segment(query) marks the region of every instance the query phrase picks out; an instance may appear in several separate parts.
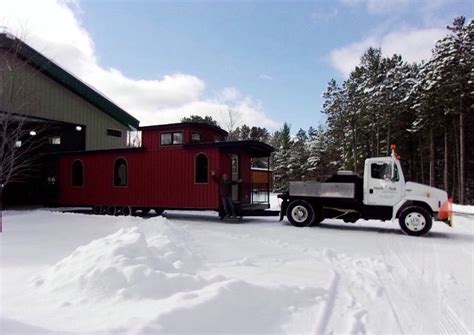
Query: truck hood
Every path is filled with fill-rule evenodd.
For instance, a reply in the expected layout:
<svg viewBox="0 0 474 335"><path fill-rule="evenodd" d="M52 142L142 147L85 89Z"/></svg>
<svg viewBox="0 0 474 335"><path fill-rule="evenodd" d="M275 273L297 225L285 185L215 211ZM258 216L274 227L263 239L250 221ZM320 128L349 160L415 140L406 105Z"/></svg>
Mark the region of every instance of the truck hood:
<svg viewBox="0 0 474 335"><path fill-rule="evenodd" d="M405 187L405 191L407 196L419 197L426 198L434 200L439 201L443 203L448 200L448 193L443 190L425 185L413 182L406 182Z"/></svg>

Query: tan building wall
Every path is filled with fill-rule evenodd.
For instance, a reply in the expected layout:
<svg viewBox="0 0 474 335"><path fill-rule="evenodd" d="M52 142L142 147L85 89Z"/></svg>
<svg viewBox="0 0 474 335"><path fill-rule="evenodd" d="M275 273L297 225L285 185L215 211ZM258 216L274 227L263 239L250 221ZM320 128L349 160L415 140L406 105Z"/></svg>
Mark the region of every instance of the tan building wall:
<svg viewBox="0 0 474 335"><path fill-rule="evenodd" d="M85 126L86 136L86 150L112 149L126 147L127 127L79 96L37 70L30 66L25 66L23 62L15 61L13 55L0 50L0 81L9 82L4 76L11 74L6 68L6 63L15 65L13 71L16 77L15 83L18 87L17 91L21 97L15 98L20 101L15 103L16 113L42 118L72 123ZM123 131L121 138L106 135L107 128ZM0 108L5 111L9 103L0 100Z"/></svg>

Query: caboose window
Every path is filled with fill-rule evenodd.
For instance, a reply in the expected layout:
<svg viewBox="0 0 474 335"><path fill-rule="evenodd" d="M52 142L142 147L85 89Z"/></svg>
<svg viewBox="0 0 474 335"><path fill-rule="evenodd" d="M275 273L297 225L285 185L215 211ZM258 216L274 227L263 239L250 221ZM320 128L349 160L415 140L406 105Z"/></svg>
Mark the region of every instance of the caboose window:
<svg viewBox="0 0 474 335"><path fill-rule="evenodd" d="M161 145L171 145L172 143L172 133L161 133Z"/></svg>
<svg viewBox="0 0 474 335"><path fill-rule="evenodd" d="M181 132L176 132L178 133L173 133L173 144L182 144L183 142L183 133Z"/></svg>
<svg viewBox="0 0 474 335"><path fill-rule="evenodd" d="M160 136L160 143L162 146L171 145L176 145L183 144L183 132L171 132L169 133L161 133Z"/></svg>
<svg viewBox="0 0 474 335"><path fill-rule="evenodd" d="M207 183L208 181L208 159L206 155L202 153L196 156L195 161L195 183Z"/></svg>
<svg viewBox="0 0 474 335"><path fill-rule="evenodd" d="M114 186L127 186L127 163L124 158L119 158L115 160L114 165Z"/></svg>
<svg viewBox="0 0 474 335"><path fill-rule="evenodd" d="M193 132L192 135L192 142L200 142L201 140L201 134L196 132Z"/></svg>
<svg viewBox="0 0 474 335"><path fill-rule="evenodd" d="M84 169L83 162L79 160L75 160L72 165L72 186L75 187L83 187L84 185Z"/></svg>

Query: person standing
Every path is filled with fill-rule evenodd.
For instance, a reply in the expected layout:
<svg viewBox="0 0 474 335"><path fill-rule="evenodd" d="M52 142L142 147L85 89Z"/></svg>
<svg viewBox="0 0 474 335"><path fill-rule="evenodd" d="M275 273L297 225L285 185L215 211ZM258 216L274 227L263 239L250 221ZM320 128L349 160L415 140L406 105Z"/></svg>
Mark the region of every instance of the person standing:
<svg viewBox="0 0 474 335"><path fill-rule="evenodd" d="M230 179L228 174L224 173L222 174L221 178L217 177L215 171L211 171L211 174L215 181L219 183L219 194L221 198L223 207L226 215L226 217L236 218L235 207L232 198L232 186L241 182L241 180L237 181L233 181Z"/></svg>

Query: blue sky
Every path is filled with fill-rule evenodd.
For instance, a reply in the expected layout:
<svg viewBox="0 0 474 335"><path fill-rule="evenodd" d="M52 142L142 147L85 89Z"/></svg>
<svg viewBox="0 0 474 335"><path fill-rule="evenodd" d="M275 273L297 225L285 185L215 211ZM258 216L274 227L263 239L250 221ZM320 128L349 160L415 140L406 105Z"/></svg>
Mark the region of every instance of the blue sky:
<svg viewBox="0 0 474 335"><path fill-rule="evenodd" d="M162 83L164 77L180 74L196 79L192 84L186 83L180 89L196 90L189 99L184 99L182 105L175 101L171 105L151 102L146 115L147 123L162 122L173 119L160 117L158 110L171 114L191 113L197 107L197 114L205 114L206 103L225 105L232 100L238 107L245 101L246 110L242 118L244 122L260 123L270 128L278 128L285 120L291 124L294 132L301 127L306 128L325 122L320 112L322 103L321 95L329 79L343 80L352 66L356 64L363 50L370 45L381 46L386 54L399 52L410 61L426 58L435 40L446 33L445 27L455 15L473 16L473 4L467 1L423 0L344 0L307 2L297 1L228 1L224 2L92 1L83 1L67 5L90 45L83 48L86 55L91 48L93 63L90 68L96 66L110 72L115 71L131 82L144 81ZM131 90L124 88L109 88L106 80L84 70L77 75L103 91L115 101L140 115L140 96L125 98L121 96ZM78 68L60 51L51 52L73 72ZM54 44L59 37L51 36L47 41ZM228 91L234 92L230 98L221 98ZM57 43L57 49L65 43Z"/></svg>

